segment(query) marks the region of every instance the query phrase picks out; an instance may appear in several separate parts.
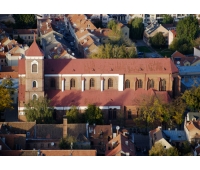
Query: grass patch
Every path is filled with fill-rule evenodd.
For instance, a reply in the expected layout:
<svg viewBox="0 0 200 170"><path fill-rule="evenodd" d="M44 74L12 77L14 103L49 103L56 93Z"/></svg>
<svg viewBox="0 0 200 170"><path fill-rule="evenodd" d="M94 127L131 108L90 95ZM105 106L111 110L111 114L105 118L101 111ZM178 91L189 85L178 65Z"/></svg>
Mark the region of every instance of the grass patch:
<svg viewBox="0 0 200 170"><path fill-rule="evenodd" d="M139 52L149 53L152 52L148 47L144 46L138 46L137 49Z"/></svg>
<svg viewBox="0 0 200 170"><path fill-rule="evenodd" d="M172 56L171 55L175 52L173 51L172 51L165 47L166 48L160 48L158 49L154 48L154 50L156 50L160 55L164 57L167 56L168 58Z"/></svg>

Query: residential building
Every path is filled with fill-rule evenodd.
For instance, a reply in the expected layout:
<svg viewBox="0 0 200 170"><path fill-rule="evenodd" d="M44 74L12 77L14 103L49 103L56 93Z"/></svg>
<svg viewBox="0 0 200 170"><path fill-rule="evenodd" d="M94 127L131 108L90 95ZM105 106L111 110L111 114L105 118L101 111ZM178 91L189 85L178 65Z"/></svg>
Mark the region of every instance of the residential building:
<svg viewBox="0 0 200 170"><path fill-rule="evenodd" d="M198 47L194 47L194 56L199 57L200 57L200 46L196 46Z"/></svg>
<svg viewBox="0 0 200 170"><path fill-rule="evenodd" d="M5 53L0 51L0 70L1 72L1 68L4 66L7 66L6 60L6 56Z"/></svg>
<svg viewBox="0 0 200 170"><path fill-rule="evenodd" d="M106 149L105 156L136 156L136 151L134 143L122 134L121 133L119 134L115 137L112 138L114 139L109 140L109 141L106 145Z"/></svg>
<svg viewBox="0 0 200 170"><path fill-rule="evenodd" d="M168 43L168 37L169 31L160 24L159 25L156 21L155 23L153 23L146 27L143 35L143 41L149 45L150 45L150 38L151 38L155 35L157 34L155 33L162 32L163 34L163 35L166 39L167 45Z"/></svg>
<svg viewBox="0 0 200 170"><path fill-rule="evenodd" d="M168 43L168 45L170 45L176 37L176 30L169 30Z"/></svg>
<svg viewBox="0 0 200 170"><path fill-rule="evenodd" d="M198 144L195 148L193 152L194 152L194 156L200 156L200 144Z"/></svg>
<svg viewBox="0 0 200 170"><path fill-rule="evenodd" d="M200 112L188 112L185 118L184 124L184 128L187 138L187 139L191 144L191 142L195 143L199 143L200 141Z"/></svg>
<svg viewBox="0 0 200 170"><path fill-rule="evenodd" d="M196 87L198 87L200 84L200 65L196 65L198 66L177 66L179 70L179 74L181 78L181 91L182 93L186 90L190 89L195 86Z"/></svg>
<svg viewBox="0 0 200 170"><path fill-rule="evenodd" d="M91 142L91 147L92 149L96 149L97 150L97 154L100 155L105 155L106 147L107 142L111 139L112 139L112 133L113 133L112 129L112 125L97 125L93 124L95 125L90 125L88 126L88 130L89 138Z"/></svg>
<svg viewBox="0 0 200 170"><path fill-rule="evenodd" d="M162 128L160 127L157 128L149 132L149 138L150 150L154 144L157 143L161 143L164 147L164 148L168 149L173 146L180 147L183 142L187 141L187 139L186 134L184 130L176 130L178 129L173 130L167 129L169 130L162 130Z"/></svg>
<svg viewBox="0 0 200 170"><path fill-rule="evenodd" d="M14 29L13 32L13 39L17 39L18 37L18 36L24 40L25 41L23 42L28 44L33 42L34 38L35 35L36 39L38 37L37 32L38 32L37 29Z"/></svg>

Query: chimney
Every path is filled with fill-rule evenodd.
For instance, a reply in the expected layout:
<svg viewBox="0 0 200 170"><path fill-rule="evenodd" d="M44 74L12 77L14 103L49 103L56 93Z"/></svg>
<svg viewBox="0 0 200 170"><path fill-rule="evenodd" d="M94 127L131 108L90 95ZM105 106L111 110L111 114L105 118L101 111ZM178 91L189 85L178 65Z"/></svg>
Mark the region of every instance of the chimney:
<svg viewBox="0 0 200 170"><path fill-rule="evenodd" d="M130 153L128 152L126 152L126 156L130 156Z"/></svg>
<svg viewBox="0 0 200 170"><path fill-rule="evenodd" d="M125 141L125 143L128 147L128 141Z"/></svg>
<svg viewBox="0 0 200 170"><path fill-rule="evenodd" d="M103 30L101 29L100 29L100 33L101 35Z"/></svg>
<svg viewBox="0 0 200 170"><path fill-rule="evenodd" d="M117 134L118 136L119 132L120 127L118 126L116 126Z"/></svg>
<svg viewBox="0 0 200 170"><path fill-rule="evenodd" d="M63 120L63 138L67 137L67 118L64 117Z"/></svg>
<svg viewBox="0 0 200 170"><path fill-rule="evenodd" d="M0 145L0 150L2 150L2 145Z"/></svg>

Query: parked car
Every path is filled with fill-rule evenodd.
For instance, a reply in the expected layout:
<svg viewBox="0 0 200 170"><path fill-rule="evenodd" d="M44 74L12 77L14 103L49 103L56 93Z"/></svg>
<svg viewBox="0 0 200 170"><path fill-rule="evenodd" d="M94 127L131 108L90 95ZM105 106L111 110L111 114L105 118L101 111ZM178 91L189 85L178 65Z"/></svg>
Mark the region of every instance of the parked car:
<svg viewBox="0 0 200 170"><path fill-rule="evenodd" d="M156 54L152 54L151 57L152 58L158 58L160 57Z"/></svg>

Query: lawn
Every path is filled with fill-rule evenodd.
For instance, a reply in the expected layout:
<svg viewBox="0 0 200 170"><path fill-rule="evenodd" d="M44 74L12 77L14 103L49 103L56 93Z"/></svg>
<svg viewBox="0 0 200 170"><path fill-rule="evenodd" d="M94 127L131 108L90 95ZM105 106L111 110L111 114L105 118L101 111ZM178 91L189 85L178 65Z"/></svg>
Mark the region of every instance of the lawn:
<svg viewBox="0 0 200 170"><path fill-rule="evenodd" d="M151 51L148 47L144 46L138 46L137 48L138 52L150 53Z"/></svg>
<svg viewBox="0 0 200 170"><path fill-rule="evenodd" d="M168 58L172 56L171 55L175 52L173 51L172 51L167 48L163 49L156 49L157 52L164 57L167 56Z"/></svg>

